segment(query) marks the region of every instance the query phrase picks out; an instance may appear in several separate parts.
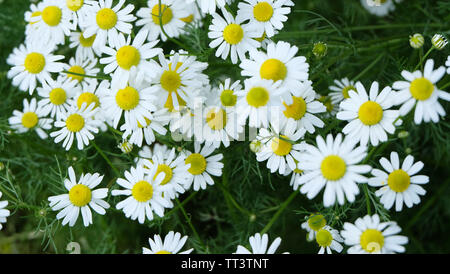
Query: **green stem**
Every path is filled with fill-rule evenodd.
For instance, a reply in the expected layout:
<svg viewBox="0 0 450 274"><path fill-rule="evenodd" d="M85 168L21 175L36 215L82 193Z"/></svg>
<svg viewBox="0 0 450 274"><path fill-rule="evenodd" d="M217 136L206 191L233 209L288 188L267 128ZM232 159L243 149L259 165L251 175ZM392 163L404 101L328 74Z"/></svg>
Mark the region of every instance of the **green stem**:
<svg viewBox="0 0 450 274"><path fill-rule="evenodd" d="M102 150L97 146L95 142L92 142L92 144L96 149L99 153L105 160L112 169L117 176L120 177L121 175L121 173L119 171L112 163Z"/></svg>
<svg viewBox="0 0 450 274"><path fill-rule="evenodd" d="M94 78L104 80L111 80L111 78L107 76L97 76L82 74L68 71L64 70L64 71L61 72L64 73L73 75L80 76L88 78Z"/></svg>
<svg viewBox="0 0 450 274"><path fill-rule="evenodd" d="M370 65L366 67L363 71L353 78L353 81L357 81L358 80L365 74L373 68L384 56L384 54L380 54Z"/></svg>
<svg viewBox="0 0 450 274"><path fill-rule="evenodd" d="M443 90L447 88L450 87L450 81L438 89Z"/></svg>
<svg viewBox="0 0 450 274"><path fill-rule="evenodd" d="M261 234L263 234L267 232L275 222L281 214L296 196L297 194L298 196L299 191L294 191L280 207L276 213L274 214L272 218L269 222L263 229L261 232Z"/></svg>
<svg viewBox="0 0 450 274"><path fill-rule="evenodd" d="M155 16L159 18L159 24L162 32L166 37L169 40L173 42L179 46L183 49L188 49L188 47L176 39L173 38L168 36L169 35L165 32L162 21L163 14L166 10L169 7L165 6L164 10L161 10L162 6L162 2L161 0L157 1L159 2L158 9L159 7L159 15L156 15L152 14L152 16Z"/></svg>
<svg viewBox="0 0 450 274"><path fill-rule="evenodd" d="M423 62L428 56L435 48L433 47L431 47L428 51L421 59L419 63L415 68L414 71L418 69L418 68L422 66Z"/></svg>
<svg viewBox="0 0 450 274"><path fill-rule="evenodd" d="M181 204L178 199L179 198L175 198L176 202L185 218L187 222L194 234L197 239L204 248L205 246L204 244L192 223L190 218L189 217Z"/></svg>
<svg viewBox="0 0 450 274"><path fill-rule="evenodd" d="M238 204L230 193L226 189L221 183L217 182L216 181L216 185L218 185L221 189L226 199L230 199L229 200L235 208L239 210L242 213L251 217L252 213L242 207Z"/></svg>
<svg viewBox="0 0 450 274"><path fill-rule="evenodd" d="M178 205L169 211L163 216L166 217L167 217L175 212L179 209L180 209L180 207L184 205L194 197L198 192L194 192L191 194Z"/></svg>
<svg viewBox="0 0 450 274"><path fill-rule="evenodd" d="M368 187L367 184L364 184L363 188L365 195L366 205L367 213L368 215L372 215L371 212L370 200Z"/></svg>

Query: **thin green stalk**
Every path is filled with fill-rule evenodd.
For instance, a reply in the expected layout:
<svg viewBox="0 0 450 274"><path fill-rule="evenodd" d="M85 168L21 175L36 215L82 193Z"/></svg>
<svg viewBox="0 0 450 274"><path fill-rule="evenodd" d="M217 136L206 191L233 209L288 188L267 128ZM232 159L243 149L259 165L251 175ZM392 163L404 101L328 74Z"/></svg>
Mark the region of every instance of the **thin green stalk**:
<svg viewBox="0 0 450 274"><path fill-rule="evenodd" d="M364 75L374 67L384 56L384 54L380 54L370 65L366 67L363 71L353 78L353 81L357 81Z"/></svg>
<svg viewBox="0 0 450 274"><path fill-rule="evenodd" d="M423 62L428 56L435 48L433 47L431 47L426 54L422 57L420 61L417 65L414 70L416 70L420 67L422 66Z"/></svg>
<svg viewBox="0 0 450 274"><path fill-rule="evenodd" d="M189 226L193 232L195 236L202 246L205 248L205 246L198 233L197 232L197 231L193 225L190 218L189 217L181 204L178 199L177 197L175 200L187 222Z"/></svg>
<svg viewBox="0 0 450 274"><path fill-rule="evenodd" d="M365 185L364 183L363 188L365 195L366 205L367 213L368 215L372 215L371 212L370 200L368 187L366 183Z"/></svg>
<svg viewBox="0 0 450 274"><path fill-rule="evenodd" d="M268 223L263 229L261 232L261 234L263 234L267 232L279 217L281 214L296 196L298 195L299 191L294 191L280 207L276 213L274 214L272 218Z"/></svg>
<svg viewBox="0 0 450 274"><path fill-rule="evenodd" d="M168 35L164 29L162 21L162 17L167 7L167 6L163 9L165 10L161 10L162 6L162 2L161 0L157 1L159 2L158 9L159 7L159 15L153 15L152 13L152 16L157 16L159 19L159 24L162 32L166 37L169 40L173 42L179 46L183 49L188 49L188 47L176 39L173 38L168 36Z"/></svg>
<svg viewBox="0 0 450 274"><path fill-rule="evenodd" d="M450 87L450 81L446 83L446 84L439 88L440 90L444 90L449 87Z"/></svg>
<svg viewBox="0 0 450 274"><path fill-rule="evenodd" d="M180 209L180 207L184 205L194 197L198 192L197 191L192 193L178 205L169 211L163 216L166 217L167 217L175 212L179 209Z"/></svg>
<svg viewBox="0 0 450 274"><path fill-rule="evenodd" d="M88 78L94 78L104 80L111 80L111 78L107 76L97 76L82 74L68 71L64 70L63 69L62 73L70 74L73 75L80 76Z"/></svg>
<svg viewBox="0 0 450 274"><path fill-rule="evenodd" d="M239 210L242 213L251 217L252 213L242 207L238 204L230 193L225 188L221 183L216 182L216 186L217 184L221 189L226 199L230 199L229 200L235 208Z"/></svg>
<svg viewBox="0 0 450 274"><path fill-rule="evenodd" d="M92 142L92 144L99 153L105 160L112 169L117 176L120 177L121 175L119 171L112 163L103 151L97 146L95 142Z"/></svg>

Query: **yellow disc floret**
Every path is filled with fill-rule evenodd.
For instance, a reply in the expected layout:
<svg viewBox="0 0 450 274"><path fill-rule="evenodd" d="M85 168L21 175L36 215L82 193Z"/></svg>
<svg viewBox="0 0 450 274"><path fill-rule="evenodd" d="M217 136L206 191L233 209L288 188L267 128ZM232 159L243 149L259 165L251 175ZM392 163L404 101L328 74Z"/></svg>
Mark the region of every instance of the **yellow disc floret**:
<svg viewBox="0 0 450 274"><path fill-rule="evenodd" d="M117 61L119 66L125 70L129 70L132 66L136 66L139 64L140 60L141 57L139 52L135 47L127 45L122 47L117 51L116 56Z"/></svg>
<svg viewBox="0 0 450 274"><path fill-rule="evenodd" d="M335 155L330 155L326 157L322 160L321 166L321 170L322 174L327 180L334 181L341 179L345 174L346 172L346 164L344 160L339 156Z"/></svg>
<svg viewBox="0 0 450 274"><path fill-rule="evenodd" d="M96 36L96 34L93 35L87 38L84 37L82 33L81 32L79 39L79 43L80 41L81 46L88 48L92 47L93 44L95 40Z"/></svg>
<svg viewBox="0 0 450 274"><path fill-rule="evenodd" d="M171 112L175 110L175 108L173 104L172 93L170 91L167 99L164 105L164 107L171 111ZM174 91L174 92L176 95L179 106L183 107L186 106L186 102L182 99L176 91Z"/></svg>
<svg viewBox="0 0 450 274"><path fill-rule="evenodd" d="M76 75L79 74L85 74L85 70L80 66L77 65L73 66L68 70L68 72L77 73L75 74L67 73L68 77L79 82L82 82L84 78L84 76L80 75Z"/></svg>
<svg viewBox="0 0 450 274"><path fill-rule="evenodd" d="M318 231L323 228L326 224L326 220L324 216L320 214L314 214L310 216L308 220L308 224L311 229L315 231Z"/></svg>
<svg viewBox="0 0 450 274"><path fill-rule="evenodd" d="M171 180L173 175L173 171L172 171L171 167L165 164L159 164L157 168L156 175L155 173L154 180L155 180L158 174L163 173L165 174L163 181L161 183L161 185L165 185L166 184Z"/></svg>
<svg viewBox="0 0 450 274"><path fill-rule="evenodd" d="M55 88L50 91L49 96L50 102L54 105L59 105L63 104L66 100L67 96L65 90L61 88Z"/></svg>
<svg viewBox="0 0 450 274"><path fill-rule="evenodd" d="M203 173L206 169L206 160L204 156L198 153L192 153L192 154L188 156L185 160L185 164L190 164L190 169L189 167L188 172L194 175L198 175Z"/></svg>
<svg viewBox="0 0 450 274"><path fill-rule="evenodd" d="M270 96L269 92L265 88L261 87L253 87L247 94L246 99L248 104L253 107L258 108L264 106L269 102Z"/></svg>
<svg viewBox="0 0 450 274"><path fill-rule="evenodd" d="M244 32L241 26L237 24L230 24L226 26L223 32L223 37L224 39L228 44L235 45L239 43L240 43L244 36Z"/></svg>
<svg viewBox="0 0 450 274"><path fill-rule="evenodd" d="M68 8L72 11L76 12L77 11L83 6L84 2L84 0L66 0L66 4Z"/></svg>
<svg viewBox="0 0 450 274"><path fill-rule="evenodd" d="M181 85L181 79L180 75L176 71L168 70L166 72L165 70L161 76L160 81L162 88L169 92L176 91Z"/></svg>
<svg viewBox="0 0 450 274"><path fill-rule="evenodd" d="M46 63L45 57L41 54L36 52L32 52L27 55L24 62L24 66L25 68L29 73L36 74L40 73L44 68Z"/></svg>
<svg viewBox="0 0 450 274"><path fill-rule="evenodd" d="M100 104L99 98L94 94L89 92L84 92L78 97L77 101L77 105L80 110L84 102L85 103L87 108L90 104L95 103L95 105L94 109L98 107Z"/></svg>
<svg viewBox="0 0 450 274"><path fill-rule="evenodd" d="M287 108L285 109L287 110L283 111L284 115L288 118L292 118L295 120L299 120L305 115L307 107L305 100L301 97L297 97L293 96L293 104L289 105L283 102L283 105Z"/></svg>
<svg viewBox="0 0 450 274"><path fill-rule="evenodd" d="M27 112L22 115L22 117L21 122L24 127L28 128L32 128L36 126L38 122L38 117L36 113L32 112Z"/></svg>
<svg viewBox="0 0 450 274"><path fill-rule="evenodd" d="M292 144L285 140L288 140L287 136L281 135L282 139L275 137L272 139L271 148L274 154L278 155L279 156L284 156L290 153L290 152L292 148Z"/></svg>
<svg viewBox="0 0 450 274"><path fill-rule="evenodd" d="M60 23L62 15L62 12L60 8L56 6L47 6L42 12L42 18L45 23L50 26L56 26Z"/></svg>
<svg viewBox="0 0 450 274"><path fill-rule="evenodd" d="M117 15L112 9L108 8L104 8L100 10L99 10L96 16L96 20L97 24L101 29L106 30L113 28L116 24L118 19Z"/></svg>
<svg viewBox="0 0 450 274"><path fill-rule="evenodd" d="M220 96L220 100L222 104L222 105L227 107L236 105L237 99L237 97L232 90L223 90Z"/></svg>
<svg viewBox="0 0 450 274"><path fill-rule="evenodd" d="M172 253L166 250L161 250L157 252L154 253L157 254L172 254Z"/></svg>
<svg viewBox="0 0 450 274"><path fill-rule="evenodd" d="M134 184L134 185L132 189L132 196L139 202L146 202L152 198L153 194L153 187L149 182L142 180Z"/></svg>
<svg viewBox="0 0 450 274"><path fill-rule="evenodd" d="M91 201L92 197L92 193L90 189L85 185L81 184L77 184L71 188L69 192L69 199L74 206L81 207L85 206Z"/></svg>
<svg viewBox="0 0 450 274"><path fill-rule="evenodd" d="M135 108L139 103L139 98L140 100L139 92L134 88L129 86L125 88L118 91L115 98L117 104L121 109L126 110L131 110Z"/></svg>
<svg viewBox="0 0 450 274"><path fill-rule="evenodd" d="M360 120L364 125L371 126L379 123L383 117L383 110L381 106L377 103L373 101L367 101L361 105L359 109L358 114Z"/></svg>
<svg viewBox="0 0 450 274"><path fill-rule="evenodd" d="M226 126L227 120L227 115L225 110L221 109L220 108L217 112L215 109L211 109L207 114L206 117L206 121L209 127L214 130L221 130Z"/></svg>
<svg viewBox="0 0 450 274"><path fill-rule="evenodd" d="M326 247L330 246L333 240L333 237L329 231L324 229L320 229L317 233L316 238L316 242L322 247Z"/></svg>
<svg viewBox="0 0 450 274"><path fill-rule="evenodd" d="M418 78L411 82L410 87L410 92L413 97L417 100L419 100L423 101L429 99L432 94L435 88L434 87L433 83L427 79L423 77L422 78Z"/></svg>
<svg viewBox="0 0 450 274"><path fill-rule="evenodd" d="M261 66L260 71L260 75L262 79L273 80L274 82L285 79L287 74L287 68L284 63L277 59L267 59Z"/></svg>
<svg viewBox="0 0 450 274"><path fill-rule="evenodd" d="M370 253L375 252L379 252L383 246L384 244L384 237L381 232L375 229L367 229L361 234L360 239L360 244L362 248L366 251Z"/></svg>
<svg viewBox="0 0 450 274"><path fill-rule="evenodd" d="M173 18L173 13L171 9L171 8L164 4L161 5L161 8L159 7L159 3L152 8L152 18L153 22L157 25L160 25L160 20L161 18L161 23L164 25L170 22ZM161 10L162 16L160 16L160 10Z"/></svg>
<svg viewBox="0 0 450 274"><path fill-rule="evenodd" d="M84 118L80 115L75 113L76 114L71 114L66 120L66 126L68 130L75 133L76 132L78 132L84 128L85 122Z"/></svg>
<svg viewBox="0 0 450 274"><path fill-rule="evenodd" d="M399 170L395 170L389 174L388 179L388 184L391 189L396 192L403 192L408 189L408 188L410 184L410 177L407 172L401 169L397 169Z"/></svg>
<svg viewBox="0 0 450 274"><path fill-rule="evenodd" d="M265 2L261 2L254 6L253 11L254 18L258 21L262 22L266 22L270 20L272 17L274 11L272 6L269 3Z"/></svg>
<svg viewBox="0 0 450 274"><path fill-rule="evenodd" d="M357 91L355 87L353 85L349 85L349 86L344 87L342 90L343 97L346 99L350 98L349 93L350 90L352 90L356 92Z"/></svg>

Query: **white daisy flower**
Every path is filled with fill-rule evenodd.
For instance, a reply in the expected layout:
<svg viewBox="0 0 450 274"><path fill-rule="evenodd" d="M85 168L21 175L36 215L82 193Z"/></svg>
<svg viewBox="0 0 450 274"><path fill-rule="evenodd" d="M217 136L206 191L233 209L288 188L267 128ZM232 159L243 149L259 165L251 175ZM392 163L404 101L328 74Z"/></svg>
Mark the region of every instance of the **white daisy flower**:
<svg viewBox="0 0 450 274"><path fill-rule="evenodd" d="M324 95L316 94L316 99L324 105L326 109L326 112L324 113L323 114L324 117L330 118L335 117L337 113L339 108L339 104L334 104L332 101L331 97L329 96Z"/></svg>
<svg viewBox="0 0 450 274"><path fill-rule="evenodd" d="M333 91L328 94L330 95L332 104L337 105L338 105L345 99L346 99L350 98L349 93L350 90L357 92L354 81L350 80L348 78L344 78L340 80L334 80L334 85L329 87L330 90Z"/></svg>
<svg viewBox="0 0 450 274"><path fill-rule="evenodd" d="M66 0L64 5L62 7L63 11L65 11L68 13L73 26L73 29L76 29L79 24L79 22L85 20L86 14L89 9L89 5L93 5L94 1L88 0Z"/></svg>
<svg viewBox="0 0 450 274"><path fill-rule="evenodd" d="M327 222L325 218L322 214L318 213L314 213L309 216L306 222L301 223L301 227L307 231L307 239L308 241L312 241L315 239L317 232L324 228L325 227Z"/></svg>
<svg viewBox="0 0 450 274"><path fill-rule="evenodd" d="M239 136L244 130L243 124L238 123L238 113L232 108L224 108L216 106L209 107L205 107L203 114L203 124L202 126L203 130L202 135L199 141L205 141L206 146L212 145L216 148L219 148L222 143L226 147L230 146L230 141L237 140Z"/></svg>
<svg viewBox="0 0 450 274"><path fill-rule="evenodd" d="M242 87L239 80L236 81L232 83L230 78L226 78L223 83L220 83L219 87L216 91L216 93L219 98L219 102L222 107L233 107L237 104L238 99L236 94L241 92L242 91Z"/></svg>
<svg viewBox="0 0 450 274"><path fill-rule="evenodd" d="M52 52L54 48L43 43L41 44L33 42L29 42L23 44L13 50L12 54L7 58L7 63L13 67L8 71L7 76L8 78L12 79L12 84L23 91L28 91L31 96L37 85L37 80L41 83L47 83L52 80L50 73L60 73L63 69L63 63L57 62L65 57L61 55L53 55Z"/></svg>
<svg viewBox="0 0 450 274"><path fill-rule="evenodd" d="M6 218L10 216L10 211L7 209L5 209L8 204L8 201L0 201L0 231L3 228L2 223L6 223ZM0 193L0 199L2 195L2 194L1 190Z"/></svg>
<svg viewBox="0 0 450 274"><path fill-rule="evenodd" d="M420 199L419 195L423 195L427 192L420 185L429 183L429 177L424 175L416 175L423 167L424 165L421 161L414 163L414 157L410 155L407 156L400 167L399 157L397 152L391 152L390 157L390 161L384 157L379 160L384 170L377 169L373 169L371 173L374 177L368 180L368 185L375 187L380 187L375 193L380 199L380 201L388 211L395 204L395 211L401 211L403 207L403 202L409 209L415 204L420 204Z"/></svg>
<svg viewBox="0 0 450 274"><path fill-rule="evenodd" d="M404 245L408 243L408 238L405 236L396 235L402 230L395 221L385 222L380 222L379 216L376 214L371 216L367 215L365 217L356 219L355 224L347 223L349 222L344 223L343 230L341 234L344 239L344 243L349 246L352 246L346 252L350 254L384 254L403 253L405 250Z"/></svg>
<svg viewBox="0 0 450 274"><path fill-rule="evenodd" d="M299 49L295 46L291 46L288 42L280 41L276 43L270 43L267 48L267 53L261 51L255 50L250 51L250 59L243 59L241 64L240 64L242 76L247 76L255 78L277 81L281 81L280 89L284 89L289 93L295 96L300 96L300 91L298 87L305 83L308 80L309 74L308 75L309 66L304 56L295 56ZM292 104L291 97L284 99L288 104Z"/></svg>
<svg viewBox="0 0 450 274"><path fill-rule="evenodd" d="M104 215L106 213L105 209L109 209L110 205L102 199L107 198L108 188L101 188L94 190L102 181L103 177L97 173L91 174L89 173L81 175L79 181L77 181L73 167L71 165L68 169L69 179L64 179L64 185L69 193L49 197L48 200L53 211L57 211L61 210L56 217L58 219L63 219L62 224L63 226L67 224L72 227L78 218L80 211L82 216L84 226L86 227L93 223L91 208L100 215Z"/></svg>
<svg viewBox="0 0 450 274"><path fill-rule="evenodd" d="M83 37L83 32L71 32L70 39L69 47L72 48L76 48L75 56L77 60L78 57L82 60L87 60L85 59L91 60L95 58L96 56L100 56L102 54L101 53L100 49L92 47L96 38L95 34L88 38Z"/></svg>
<svg viewBox="0 0 450 274"><path fill-rule="evenodd" d="M279 237L278 237L268 246L269 243L268 234L263 234L261 237L260 233L256 233L255 235L250 237L249 240L250 245L252 250L251 251L244 247L245 246L238 245L236 252L233 254L274 254L279 246L281 242L281 238ZM284 254L288 253L289 252L285 252Z"/></svg>
<svg viewBox="0 0 450 274"><path fill-rule="evenodd" d="M151 221L154 218L153 213L154 211L159 217L164 217L164 208L169 208L173 207L173 203L168 198L163 196L161 183L163 182L165 174L161 173L155 176L158 166L154 165L148 170L139 165L135 168L131 167L130 171L124 171L125 179L119 178L116 182L125 189L123 190L112 190L112 195L115 196L124 195L128 197L117 204L116 208L124 212L126 217L134 220L138 219L138 222L142 224L146 218Z"/></svg>
<svg viewBox="0 0 450 274"><path fill-rule="evenodd" d="M152 89L146 81L137 79L136 75L132 75L126 87L122 88L115 86L115 88L108 92L107 91L101 99L103 113L112 120L112 126L116 129L118 125L123 113L124 113L125 123L132 129L137 129L139 124L142 126L147 125L152 118L151 112L156 110L156 106L152 103L157 99L155 89Z"/></svg>
<svg viewBox="0 0 450 274"><path fill-rule="evenodd" d="M147 30L149 41L154 41L160 38L163 42L168 39L161 29L163 28L165 33L170 37L176 38L181 34L186 23L182 20L190 15L189 10L184 0L149 0L146 7L139 9L136 14L140 19L136 22L136 26L142 26L142 30ZM159 6L159 2L161 2L161 7ZM161 11L162 16L159 15Z"/></svg>
<svg viewBox="0 0 450 274"><path fill-rule="evenodd" d="M333 206L337 202L341 205L345 204L345 200L351 203L355 201L355 196L360 193L357 183L366 183L368 179L360 174L368 173L372 168L368 165L362 165L358 164L367 156L367 147L363 145L355 148L356 142L349 138L342 139L342 134L338 134L335 139L330 133L325 140L320 136L316 136L316 141L317 147L308 144L304 145L305 152L300 155L298 168L304 171L304 175L299 178L294 187L295 190L301 184L300 192L307 195L308 199L312 199L325 187L323 198L323 203L325 207Z"/></svg>
<svg viewBox="0 0 450 274"><path fill-rule="evenodd" d="M328 254L332 254L332 250L333 250L339 253L343 250L343 246L341 244L344 240L336 229L331 228L331 227L326 225L316 233L316 241L320 248L318 252L318 254L324 254L326 250L327 255Z"/></svg>
<svg viewBox="0 0 450 274"><path fill-rule="evenodd" d="M42 87L37 88L38 95L43 98L38 103L42 108L44 116L48 115L52 118L59 120L62 118L63 114L67 112L70 107L74 102L73 99L74 95L79 92L79 88L75 86L76 84L75 82L59 77L56 81L52 81L48 83L44 83Z"/></svg>
<svg viewBox="0 0 450 274"><path fill-rule="evenodd" d="M95 109L95 103L91 103L88 107L86 103L83 103L80 110L73 105L68 112L64 114L61 120L55 122L54 126L61 129L50 133L50 137L55 138L55 143L58 143L64 140L62 144L65 149L69 150L73 143L75 137L77 141L77 147L80 151L89 144L89 140L94 140L94 134L98 133L101 121L93 119L97 109Z"/></svg>
<svg viewBox="0 0 450 274"><path fill-rule="evenodd" d="M35 131L41 139L46 139L49 135L43 130L48 130L52 128L52 124L53 120L46 117L45 110L37 103L35 98L32 98L29 103L27 99L23 99L23 111L13 110L13 116L8 119L8 121L12 129L14 129L18 134L30 131Z"/></svg>
<svg viewBox="0 0 450 274"><path fill-rule="evenodd" d="M236 106L236 110L239 115L239 124L245 124L246 119L249 118L249 126L258 128L262 127L267 128L269 125L269 119L272 115L271 112L275 110L278 112L281 107L281 96L286 92L279 88L281 83L280 81L274 83L272 80L262 80L248 79L244 81L245 89L236 93L239 99Z"/></svg>
<svg viewBox="0 0 450 274"><path fill-rule="evenodd" d="M222 9L223 17L216 13L212 14L213 18L211 25L209 27L208 37L212 40L209 45L212 48L218 48L215 54L216 56L226 60L229 55L231 55L231 60L234 65L240 60L244 60L246 52L256 49L260 46L260 42L254 39L260 37L251 25L243 24L242 19L234 19L230 13L224 9Z"/></svg>
<svg viewBox="0 0 450 274"><path fill-rule="evenodd" d="M204 145L202 149L200 143L194 141L194 153L188 151L184 151L186 157L185 162L186 165L190 165L188 170L189 174L188 179L185 184L185 189L188 190L193 182L193 190L197 191L200 189L206 189L207 185L212 185L215 183L210 175L217 176L221 176L223 167L224 166L222 162L220 162L223 158L223 154L219 154L211 155L215 150L214 146L210 145L211 146Z"/></svg>
<svg viewBox="0 0 450 274"><path fill-rule="evenodd" d="M143 254L190 254L193 250L193 248L180 252L179 252L186 242L188 236L181 237L181 235L179 232L173 233L175 232L171 231L164 237L164 241L163 242L160 235L154 234L154 241L151 237L149 240L150 249L143 247Z"/></svg>
<svg viewBox="0 0 450 274"><path fill-rule="evenodd" d="M87 7L85 20L80 21L81 27L84 31L83 36L87 38L97 35L92 46L100 49L107 44L116 46L119 32L125 34L130 34L133 27L131 23L137 19L130 13L134 10L134 5L130 4L123 8L125 0L120 0L114 8L112 6L112 0L99 0L98 2L94 2Z"/></svg>
<svg viewBox="0 0 450 274"><path fill-rule="evenodd" d="M75 28L71 22L71 15L68 9L65 9L63 1L57 0L44 0L37 6L41 11L41 13L30 18L34 29L31 34L30 39L45 45L48 46L47 42L54 45L60 45L65 43L65 37L70 35L71 30L75 30Z"/></svg>
<svg viewBox="0 0 450 274"><path fill-rule="evenodd" d="M111 86L119 86L120 88L124 88L131 77L134 73L138 82L142 81L146 76L150 78L154 76L155 62L148 60L163 52L161 48L153 48L158 42L158 40L149 43L145 43L147 32L146 30L142 30L137 33L132 42L131 41L131 36L129 35L126 40L123 34L119 34L117 38L117 43L112 47L103 47L102 52L110 56L100 59L100 63L106 65L104 68L104 73L108 75L112 73L112 77Z"/></svg>
<svg viewBox="0 0 450 274"><path fill-rule="evenodd" d="M101 124L100 128L102 131L106 130L106 126L105 122L112 126L112 117L105 116L105 111L103 111L103 98L107 95L111 93L110 86L110 81L104 79L98 86L96 82L90 83L85 89L83 88L80 93L75 95L74 100L78 109L81 110L83 104L84 102L88 106L94 102L94 110L97 110L94 115L94 119L99 121Z"/></svg>
<svg viewBox="0 0 450 274"><path fill-rule="evenodd" d="M254 25L259 32L260 37L265 34L269 37L273 37L275 34L275 30L281 30L283 27L283 23L287 21L288 17L287 16L292 10L287 6L294 6L294 3L290 0L244 0L238 4L238 10L236 19L242 19L243 22L249 20L249 24Z"/></svg>
<svg viewBox="0 0 450 274"><path fill-rule="evenodd" d="M270 130L263 128L260 129L257 138L263 145L261 150L256 153L256 159L260 162L267 160L267 168L273 173L277 171L282 175L286 175L297 168L297 163L302 150L302 145L298 143L305 133L304 128L298 129L295 122L289 119L286 123L281 124L277 121L272 121Z"/></svg>
<svg viewBox="0 0 450 274"><path fill-rule="evenodd" d="M139 152L138 153L138 157L135 158L134 161L137 165L143 165L144 160L151 160L152 157L160 152L165 158L169 155L170 149L165 145L157 143L153 144L153 149L148 146L143 146Z"/></svg>
<svg viewBox="0 0 450 274"><path fill-rule="evenodd" d="M394 1L397 3L401 2L401 0L361 0L361 3L364 8L370 13L377 16L382 17L387 15L391 12L395 10L395 6Z"/></svg>
<svg viewBox="0 0 450 274"><path fill-rule="evenodd" d="M70 57L69 64L65 64L64 70L71 73L64 73L62 74L65 79L69 79L74 82L84 90L88 90L89 87L97 85L98 81L97 78L84 76L81 75L96 76L100 71L100 69L96 67L97 63L97 59L95 58L84 59L79 55L71 58ZM77 74L70 74L75 73Z"/></svg>
<svg viewBox="0 0 450 274"><path fill-rule="evenodd" d="M226 4L230 4L233 0L187 0L187 3L192 3L197 2L197 3L200 7L203 14L212 14L212 15L216 13L216 8L224 8Z"/></svg>
<svg viewBox="0 0 450 274"><path fill-rule="evenodd" d="M433 69L434 65L434 60L428 59L425 65L423 73L421 71L409 72L405 70L401 73L406 81L398 81L393 84L393 88L398 91L396 95L396 104L398 105L402 104L399 110L400 115L405 116L415 105L414 122L419 125L423 120L426 123L431 121L435 123L439 122L439 116L443 116L447 115L444 109L438 101L439 98L450 102L450 94L437 88L436 83L445 75L445 67L441 66L436 70Z"/></svg>
<svg viewBox="0 0 450 274"><path fill-rule="evenodd" d="M128 154L132 152L133 148L133 144L129 142L124 138L119 144L118 147L123 153Z"/></svg>
<svg viewBox="0 0 450 274"><path fill-rule="evenodd" d="M356 85L357 92L350 90L349 94L350 98L346 99L340 103L340 110L335 117L340 120L348 121L348 123L341 131L349 137L361 143L365 147L369 141L372 146L376 146L381 142L385 142L389 139L387 133L392 134L396 131L394 123L399 117L399 111L389 109L393 106L395 94L389 86L384 88L380 93L378 82L373 82L368 95L363 85L359 81Z"/></svg>
<svg viewBox="0 0 450 274"><path fill-rule="evenodd" d="M32 38L33 38L33 34L36 30L36 25L35 27L36 19L37 17L42 14L42 9L43 3L39 1L38 5L37 5L33 3L30 4L30 10L26 11L24 15L25 22L27 22L27 24L25 28L25 40L28 41Z"/></svg>
<svg viewBox="0 0 450 274"><path fill-rule="evenodd" d="M137 127L133 127L128 123L123 124L120 128L121 131L124 132L122 137L125 138L129 138L129 142L138 146L141 147L144 140L144 138L147 145L151 145L156 140L155 136L155 132L161 135L166 135L167 131L165 127L169 122L171 118L167 111L168 110L164 108L158 110L154 112L150 112L150 118L144 117L146 124L142 124L138 121Z"/></svg>

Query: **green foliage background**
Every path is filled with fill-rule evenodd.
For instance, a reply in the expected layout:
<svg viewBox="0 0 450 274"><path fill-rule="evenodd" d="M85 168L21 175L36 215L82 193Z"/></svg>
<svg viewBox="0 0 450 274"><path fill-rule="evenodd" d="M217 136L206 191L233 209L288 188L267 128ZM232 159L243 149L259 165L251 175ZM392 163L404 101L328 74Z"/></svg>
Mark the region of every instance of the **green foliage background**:
<svg viewBox="0 0 450 274"><path fill-rule="evenodd" d="M450 144L449 137L450 124L447 116L437 124L414 125L410 114L396 133L402 130L409 131L409 137L401 139L393 134L388 142L373 150L369 162L374 167L379 167L378 159L396 150L403 159L409 151L418 160L424 161L425 167L420 173L430 176L430 183L424 186L427 191L420 204L399 213L384 210L375 197L370 187L366 197L362 185L356 203L324 210L322 206L322 192L313 201L300 194L293 196L288 177L277 176L266 169L266 162L258 163L249 148L249 142L235 142L228 148L219 150L224 154L225 166L223 178L216 178L215 185L197 193L190 191L179 197L182 207L175 205L175 209L166 211L166 216L143 225L125 218L124 214L114 208L119 198L109 196L107 200L113 207L104 216L94 215L93 225L87 228L83 227L80 218L74 228L63 227L55 219L56 214L48 208L47 197L64 192L62 181L70 165L74 166L76 173L98 172L105 175L102 185L115 188L115 180L131 166L138 150L134 149L131 155L122 154L117 145L121 136L109 131L96 136L95 143L105 154L119 172L112 169L92 144L81 152L75 149L67 152L58 144L54 144L52 139L42 140L34 133L20 135L11 133L7 121L14 109L21 109L23 98L29 98L28 94L20 91L5 76L10 67L4 62L12 50L23 42L25 23L23 17L30 4L29 0L0 0L0 167L0 190L4 193L1 200L8 200L11 214L0 233L0 253L67 253L66 246L71 240L80 243L82 253L141 253L144 246L148 246L147 238L173 230L190 236L186 248L195 247L195 253L232 253L238 244L248 245L248 237L257 232L268 231L271 240L278 236L283 239L278 251L294 253L317 253L317 244L306 242L306 232L299 226L311 212L320 211L326 215L328 222L340 231L343 221L354 222L356 218L367 214L366 201L368 196L371 213L377 212L385 218L397 221L410 241L406 247L407 253L446 253L450 252L449 221L450 212L449 161ZM431 36L438 31L450 38L450 2L443 0L408 0L397 7L396 11L383 18L374 17L364 10L358 0L293 0L296 4L283 30L274 40L284 40L299 47L299 54L307 57L315 91L325 96L333 80L347 77L359 80L368 87L372 81L379 81L382 87L401 79L401 70L413 70L419 62L421 54L429 49ZM206 72L214 84L224 74L235 79L241 78L238 66L214 57L214 51L208 47L207 28L193 29L179 40L188 46L188 51L211 64ZM326 126L317 132L323 136L329 133L338 134L345 124L334 119L325 119ZM409 35L419 32L426 37L425 49L415 50L408 45ZM328 44L328 54L322 58L316 58L311 51L314 43L320 41ZM442 51L433 51L430 57L439 65L443 65L450 52L448 47ZM191 143L175 143L168 137L160 136L160 141L172 146L185 146L192 148ZM165 53L178 47L172 41L164 44ZM131 1L137 8L146 5L146 1ZM444 87L450 80L448 74L439 84ZM450 111L448 102L441 101L446 111ZM313 136L307 135L308 142L314 143ZM70 49L64 48L57 53L68 53ZM236 12L237 1L230 8ZM207 17L205 27L210 23Z"/></svg>

